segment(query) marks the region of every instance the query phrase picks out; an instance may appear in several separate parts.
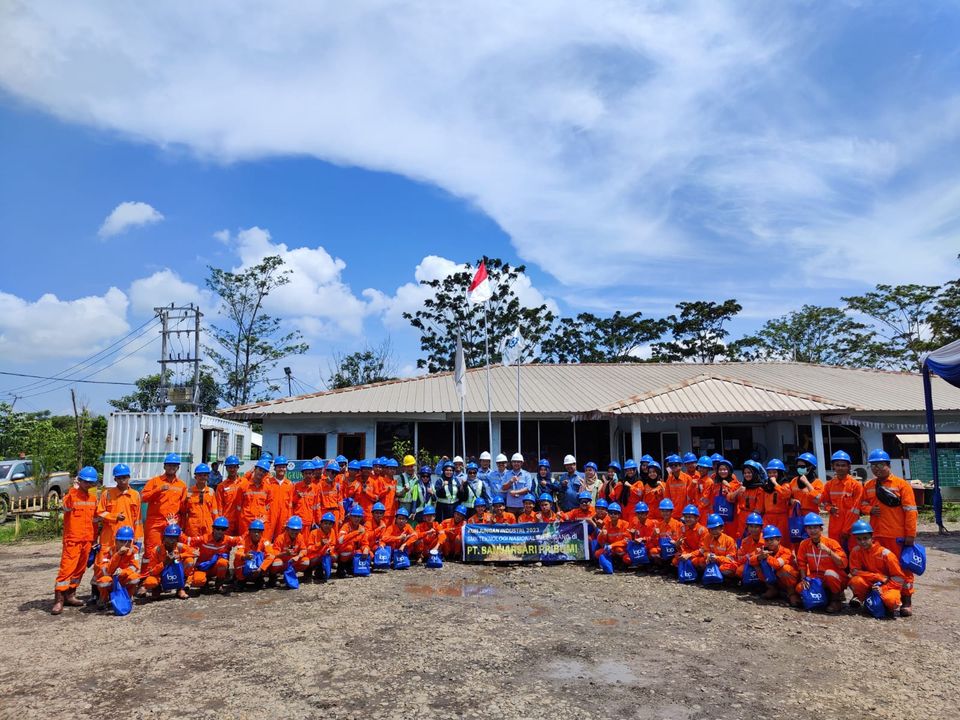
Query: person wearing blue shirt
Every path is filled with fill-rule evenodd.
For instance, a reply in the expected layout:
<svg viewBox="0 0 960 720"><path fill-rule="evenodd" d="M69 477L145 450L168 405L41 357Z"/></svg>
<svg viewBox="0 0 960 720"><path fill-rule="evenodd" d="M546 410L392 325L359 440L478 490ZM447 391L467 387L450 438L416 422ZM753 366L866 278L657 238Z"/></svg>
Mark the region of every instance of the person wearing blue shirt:
<svg viewBox="0 0 960 720"><path fill-rule="evenodd" d="M568 512L578 507L578 497L583 481L583 475L576 468L576 460L574 456L569 454L564 457L565 473L559 476L556 481L558 489L558 504L562 512Z"/></svg>
<svg viewBox="0 0 960 720"><path fill-rule="evenodd" d="M538 496L544 493L555 495L558 489L558 485L554 482L552 474L549 460L544 458L539 461L537 473L534 478L535 486L534 494Z"/></svg>
<svg viewBox="0 0 960 720"><path fill-rule="evenodd" d="M503 493L500 489L507 478L507 467L508 461L506 455L501 453L496 456L495 469L488 470L485 477L481 476L482 470L477 474L484 481L484 497L489 501L494 495Z"/></svg>
<svg viewBox="0 0 960 720"><path fill-rule="evenodd" d="M523 511L523 496L530 492L533 486L533 478L523 467L524 460L522 454L516 452L511 459L511 468L507 473L501 486L501 490L505 496L507 511L517 515Z"/></svg>

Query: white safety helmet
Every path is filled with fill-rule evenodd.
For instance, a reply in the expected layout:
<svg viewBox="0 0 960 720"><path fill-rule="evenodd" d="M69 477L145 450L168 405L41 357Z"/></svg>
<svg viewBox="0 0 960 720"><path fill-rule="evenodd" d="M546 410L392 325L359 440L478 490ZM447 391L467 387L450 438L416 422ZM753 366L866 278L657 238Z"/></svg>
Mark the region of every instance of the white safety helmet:
<svg viewBox="0 0 960 720"><path fill-rule="evenodd" d="M455 463L459 463L463 464L464 462L463 458L462 457L458 455L453 458L453 462Z"/></svg>
<svg viewBox="0 0 960 720"><path fill-rule="evenodd" d="M492 459L491 454L487 451L485 451L480 454L479 459L482 460L486 460L488 461Z"/></svg>
<svg viewBox="0 0 960 720"><path fill-rule="evenodd" d="M564 457L563 462L564 465L567 465L571 464L576 465L576 460L574 456L570 454L569 454Z"/></svg>
<svg viewBox="0 0 960 720"><path fill-rule="evenodd" d="M501 453L499 454L498 454L496 458L496 462L499 463L503 462L504 463L508 462L508 459L505 454Z"/></svg>
<svg viewBox="0 0 960 720"><path fill-rule="evenodd" d="M512 455L511 460L513 462L519 461L520 463L524 462L524 459L522 454L518 452Z"/></svg>

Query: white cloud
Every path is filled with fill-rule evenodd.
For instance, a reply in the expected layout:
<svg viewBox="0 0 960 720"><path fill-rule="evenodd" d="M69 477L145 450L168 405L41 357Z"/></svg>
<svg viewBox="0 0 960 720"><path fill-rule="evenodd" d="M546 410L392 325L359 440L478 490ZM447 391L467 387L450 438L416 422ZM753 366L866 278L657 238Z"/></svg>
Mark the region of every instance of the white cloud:
<svg viewBox="0 0 960 720"><path fill-rule="evenodd" d="M960 212L960 203L951 193L934 208L918 202L939 185L926 170L932 156L955 167L960 123L956 110L955 61L927 47L930 59L900 56L894 47L874 76L842 61L871 10L835 3L813 9L785 4L588 2L552 0L447 4L441 14L432 2L325 5L105 5L90 3L7 3L0 13L0 86L61 117L123 132L161 145L184 144L201 155L227 160L302 153L333 162L395 172L439 185L486 211L510 236L521 258L535 263L571 288L594 282L686 291L690 279L676 271L678 261L705 260L720 274L740 273L781 283L796 276L796 267L818 268L835 259L868 255L875 242L857 232L885 223L911 239L912 253L870 267L872 281L951 268L955 245L940 220ZM321 254L302 259L314 272L337 272ZM340 327L355 327L361 308L350 300ZM895 23L897 10L883 9L870 18Z"/></svg>
<svg viewBox="0 0 960 720"><path fill-rule="evenodd" d="M149 204L141 202L126 202L119 203L104 221L97 234L102 238L108 238L119 234L132 227L156 223L163 220L164 216Z"/></svg>
<svg viewBox="0 0 960 720"><path fill-rule="evenodd" d="M33 303L9 293L0 292L0 354L19 364L39 358L55 358L88 357L104 347L105 343L129 331L126 316L128 298L121 290L112 287L102 296L85 297L72 300L62 300L52 293L45 294Z"/></svg>
<svg viewBox="0 0 960 720"><path fill-rule="evenodd" d="M129 295L132 311L139 314L152 314L154 308L170 304L183 305L192 303L206 312L212 310L214 301L212 294L189 282L183 280L173 271L167 268L156 272L149 276L135 280L130 286Z"/></svg>

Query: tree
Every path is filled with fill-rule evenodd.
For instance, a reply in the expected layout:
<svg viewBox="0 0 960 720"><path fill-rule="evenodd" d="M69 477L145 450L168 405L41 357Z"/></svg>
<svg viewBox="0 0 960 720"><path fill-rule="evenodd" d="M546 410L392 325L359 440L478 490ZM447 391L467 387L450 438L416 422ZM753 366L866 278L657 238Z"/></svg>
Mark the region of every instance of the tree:
<svg viewBox="0 0 960 720"><path fill-rule="evenodd" d="M17 457L21 452L32 458L46 473L58 471L74 472L78 470L76 452L77 424L73 415L53 416L47 411L37 412L16 412L8 404L0 403L0 457ZM93 466L102 471L102 457L105 450L107 420L102 416L93 416L86 412L80 414L81 426L84 437L83 455L79 464Z"/></svg>
<svg viewBox="0 0 960 720"><path fill-rule="evenodd" d="M704 363L711 363L726 354L724 339L729 333L723 326L742 310L742 306L734 299L729 299L720 304L707 301L683 302L676 305L680 315L670 315L665 319L673 340L654 344L653 349L653 360L661 362L694 361Z"/></svg>
<svg viewBox="0 0 960 720"><path fill-rule="evenodd" d="M333 362L329 369L330 376L326 383L328 388L333 389L343 388L395 379L397 371L390 340L388 339L376 347L367 346L363 351L358 351L345 355L335 352Z"/></svg>
<svg viewBox="0 0 960 720"><path fill-rule="evenodd" d="M272 291L289 283L290 270L283 269L284 262L280 256L267 256L256 265L236 273L208 266L209 274L205 284L222 299L220 313L230 324L224 327L213 325L210 330L219 347L204 346L220 374L224 400L234 406L269 398L269 393L276 393L281 388L267 379L270 372L284 357L306 353L309 348L299 331L284 332L280 319L267 315L263 309L264 302Z"/></svg>
<svg viewBox="0 0 960 720"><path fill-rule="evenodd" d="M640 311L625 316L618 310L612 316L604 318L588 313L582 313L573 318L560 318L554 328L540 344L540 361L562 363L602 363L641 362L638 351L661 337L668 327L667 321L643 317Z"/></svg>
<svg viewBox="0 0 960 720"><path fill-rule="evenodd" d="M118 411L131 412L146 412L159 410L164 407L159 400L159 394L162 376L159 373L145 376L135 381L137 391L107 402ZM200 412L211 414L216 412L219 403L220 389L210 369L206 367L201 367L199 394L198 400ZM192 405L175 405L175 411L180 412L187 412L195 410ZM173 376L172 371L167 370L167 382L168 386Z"/></svg>
<svg viewBox="0 0 960 720"><path fill-rule="evenodd" d="M960 338L960 279L947 282L939 292L935 308L928 318L930 329L932 334L931 345L936 348L956 340Z"/></svg>
<svg viewBox="0 0 960 720"><path fill-rule="evenodd" d="M936 347L929 339L929 325L938 294L937 286L913 284L894 286L879 283L875 289L860 296L841 297L846 304L848 310L870 319L878 339L878 365L900 369L919 369L921 354Z"/></svg>
<svg viewBox="0 0 960 720"><path fill-rule="evenodd" d="M792 360L800 362L858 367L873 367L878 360L875 333L865 325L854 320L839 308L804 305L801 309L767 322L755 335L745 337L729 345L727 351L728 356L745 361L770 360Z"/></svg>
<svg viewBox="0 0 960 720"><path fill-rule="evenodd" d="M432 290L431 296L425 300L423 308L414 313L404 313L403 317L421 333L420 345L423 356L417 360L417 366L431 373L453 370L457 335L462 337L465 360L468 367L478 367L484 364L484 315L486 311L491 364L502 362L500 343L518 327L527 342L522 358L527 359L535 356L541 338L549 332L555 317L544 304L534 307L522 307L514 289L515 280L527 269L522 265L513 267L497 258L484 259L493 290L493 297L486 304L469 304L465 295L475 272L472 265L464 265L462 270L439 280L421 281L421 285Z"/></svg>

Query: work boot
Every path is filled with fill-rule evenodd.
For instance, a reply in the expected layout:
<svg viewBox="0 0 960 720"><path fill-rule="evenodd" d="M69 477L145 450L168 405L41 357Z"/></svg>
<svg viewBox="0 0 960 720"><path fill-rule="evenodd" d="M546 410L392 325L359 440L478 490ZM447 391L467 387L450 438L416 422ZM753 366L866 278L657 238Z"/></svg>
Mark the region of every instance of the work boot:
<svg viewBox="0 0 960 720"><path fill-rule="evenodd" d="M798 608L802 607L802 598L797 592L793 592L788 595L788 600L791 606Z"/></svg>
<svg viewBox="0 0 960 720"><path fill-rule="evenodd" d="M762 599L769 600L773 600L777 598L779 593L778 589L774 586L772 586L767 588L765 592L762 595Z"/></svg>
<svg viewBox="0 0 960 720"><path fill-rule="evenodd" d="M271 575L267 578L266 585L268 588L272 588L276 587L278 580L278 575Z"/></svg>
<svg viewBox="0 0 960 720"><path fill-rule="evenodd" d="M900 617L910 617L913 615L912 608L912 595L904 595L902 598L902 604L900 610Z"/></svg>
<svg viewBox="0 0 960 720"><path fill-rule="evenodd" d="M70 607L81 607L85 606L85 603L76 597L76 589L71 589L66 592L64 599L64 604Z"/></svg>
<svg viewBox="0 0 960 720"><path fill-rule="evenodd" d="M830 614L834 614L839 613L842 607L842 600L836 598L831 600L828 604L826 608L826 612Z"/></svg>
<svg viewBox="0 0 960 720"><path fill-rule="evenodd" d="M848 604L851 610L857 610L861 608L862 604L860 600L855 597L850 599Z"/></svg>
<svg viewBox="0 0 960 720"><path fill-rule="evenodd" d="M58 615L62 613L64 605L64 594L58 590L55 594L55 601L50 611L52 615Z"/></svg>

